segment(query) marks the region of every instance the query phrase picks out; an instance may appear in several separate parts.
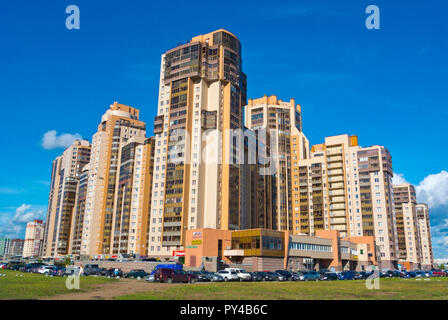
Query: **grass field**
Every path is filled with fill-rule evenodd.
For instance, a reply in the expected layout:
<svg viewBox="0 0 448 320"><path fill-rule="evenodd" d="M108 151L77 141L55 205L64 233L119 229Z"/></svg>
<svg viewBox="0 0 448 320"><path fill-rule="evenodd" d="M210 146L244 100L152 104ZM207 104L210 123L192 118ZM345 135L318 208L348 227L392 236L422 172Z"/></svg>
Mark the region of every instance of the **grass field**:
<svg viewBox="0 0 448 320"><path fill-rule="evenodd" d="M167 287L149 292L123 296L115 298L127 300L151 299L182 300L186 299L199 300L203 299L238 300L271 300L283 299L292 300L323 299L327 300L332 299L341 300L385 299L389 300L402 299L444 299L448 299L448 278L437 279L433 278L429 281L410 279L380 279L380 290L368 290L365 285L365 281L340 281L318 282L279 282L235 283L201 284Z"/></svg>
<svg viewBox="0 0 448 320"><path fill-rule="evenodd" d="M65 286L66 278L60 277L48 277L38 274L23 273L9 270L0 270L0 274L6 274L6 277L0 276L0 299L37 299L43 297L47 297L59 294L70 293L73 291L68 289ZM82 277L80 281L80 290L78 291L84 292L94 288L98 285L104 284L115 280L114 279L90 277Z"/></svg>

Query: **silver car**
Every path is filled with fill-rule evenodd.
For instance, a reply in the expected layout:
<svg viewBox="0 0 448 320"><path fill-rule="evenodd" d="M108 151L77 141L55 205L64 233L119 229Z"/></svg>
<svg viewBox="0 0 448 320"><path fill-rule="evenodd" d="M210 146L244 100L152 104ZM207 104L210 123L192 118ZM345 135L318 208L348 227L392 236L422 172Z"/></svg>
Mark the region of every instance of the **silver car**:
<svg viewBox="0 0 448 320"><path fill-rule="evenodd" d="M144 278L145 281L150 282L154 282L154 275L152 274L149 275Z"/></svg>

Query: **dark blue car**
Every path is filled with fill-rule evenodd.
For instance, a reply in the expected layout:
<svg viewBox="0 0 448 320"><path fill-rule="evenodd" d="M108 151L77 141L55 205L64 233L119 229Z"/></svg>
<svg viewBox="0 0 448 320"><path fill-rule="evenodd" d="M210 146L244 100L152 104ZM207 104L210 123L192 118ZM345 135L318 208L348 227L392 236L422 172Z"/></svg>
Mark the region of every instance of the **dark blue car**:
<svg viewBox="0 0 448 320"><path fill-rule="evenodd" d="M339 280L354 280L355 278L355 273L352 271L344 271L339 274Z"/></svg>

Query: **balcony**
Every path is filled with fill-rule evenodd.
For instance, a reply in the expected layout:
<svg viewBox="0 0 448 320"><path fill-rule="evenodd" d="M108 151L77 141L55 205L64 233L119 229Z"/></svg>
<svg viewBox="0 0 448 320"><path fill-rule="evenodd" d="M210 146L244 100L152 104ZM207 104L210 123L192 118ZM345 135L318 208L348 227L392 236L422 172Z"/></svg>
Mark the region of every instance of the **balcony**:
<svg viewBox="0 0 448 320"><path fill-rule="evenodd" d="M335 175L341 175L343 174L343 170L341 169L335 169L331 170L328 170L328 176Z"/></svg>
<svg viewBox="0 0 448 320"><path fill-rule="evenodd" d="M233 249L229 250L224 250L224 256L231 257L240 256L244 256L244 250L236 249Z"/></svg>
<svg viewBox="0 0 448 320"><path fill-rule="evenodd" d="M341 174L340 176L333 176L328 178L328 182L340 182L344 181L344 178Z"/></svg>
<svg viewBox="0 0 448 320"><path fill-rule="evenodd" d="M327 166L328 169L337 168L342 168L343 166L342 162L335 162L333 163L329 163Z"/></svg>

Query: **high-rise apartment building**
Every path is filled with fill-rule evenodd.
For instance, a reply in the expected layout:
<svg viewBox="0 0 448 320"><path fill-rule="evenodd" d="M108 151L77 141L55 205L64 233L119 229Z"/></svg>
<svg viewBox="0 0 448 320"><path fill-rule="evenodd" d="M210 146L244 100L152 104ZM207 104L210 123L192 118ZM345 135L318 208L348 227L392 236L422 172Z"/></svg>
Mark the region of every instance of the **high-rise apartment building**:
<svg viewBox="0 0 448 320"><path fill-rule="evenodd" d="M129 242L129 222L134 217L130 215L130 199L133 189L132 183L140 183L143 173L134 172L134 155L137 145L145 144L146 124L139 120L139 110L134 108L114 102L103 116L97 130L92 139L91 158L88 169L83 175L83 183L80 187L78 198L78 205L81 211L75 217L82 222L82 230L73 230L74 236L73 250L83 255L92 255L118 253L127 249Z"/></svg>
<svg viewBox="0 0 448 320"><path fill-rule="evenodd" d="M111 247L113 254L123 253L147 255L148 230L150 223L151 193L154 150L154 141L152 138L134 137L122 144L117 189L115 198L116 204L115 213L113 217L112 231L113 235Z"/></svg>
<svg viewBox="0 0 448 320"><path fill-rule="evenodd" d="M24 247L24 240L22 239L12 239L10 242L10 246L8 251L7 254L11 256L22 256Z"/></svg>
<svg viewBox="0 0 448 320"><path fill-rule="evenodd" d="M90 161L90 145L88 141L84 140L76 140L73 144L64 151L62 155L56 158L53 162L47 217L45 226L44 245L41 255L51 257L64 255L68 254L70 243L71 224L75 204L76 194L79 177L82 172L83 168Z"/></svg>
<svg viewBox="0 0 448 320"><path fill-rule="evenodd" d="M382 268L391 268L396 265L398 246L396 231L396 224L393 205L392 170L391 157L387 149L381 146L360 147L356 136L341 135L325 138L325 144L316 145L311 148L311 157L298 163L298 171L293 166L292 179L292 185L299 188L293 191L294 210L293 227L294 233L304 233L312 235L318 230L338 230L342 237L374 236L381 256Z"/></svg>
<svg viewBox="0 0 448 320"><path fill-rule="evenodd" d="M87 191L87 186L89 178L89 173L90 163L83 167L82 171L79 176L79 180L76 192L75 205L72 217L71 229L70 234L70 239L69 254L74 255L80 255L81 251L81 247L83 230L83 226L86 203Z"/></svg>
<svg viewBox="0 0 448 320"><path fill-rule="evenodd" d="M419 264L421 260L420 235L419 236L416 208L417 201L416 196L416 192L414 186L409 184L403 184L399 185L394 185L393 189L394 193L394 201L397 226L397 234L399 250L399 263L403 264L405 263L409 264L407 269L419 268Z"/></svg>
<svg viewBox="0 0 448 320"><path fill-rule="evenodd" d="M170 255L184 245L184 233L187 228L239 229L240 219L240 192L241 166L233 160L240 150L235 139L228 141L228 131L243 129L243 107L246 103L246 77L242 70L241 45L236 36L225 30L220 29L211 33L195 37L187 43L169 50L162 55L159 94L158 113L154 125L155 143L152 211L150 232L149 255Z"/></svg>
<svg viewBox="0 0 448 320"><path fill-rule="evenodd" d="M9 251L10 243L10 239L6 238L0 238L0 256L2 256L6 255Z"/></svg>
<svg viewBox="0 0 448 320"><path fill-rule="evenodd" d="M431 235L429 213L428 204L417 204L416 207L417 224L420 242L421 256L421 267L425 269L429 269L433 267L434 262Z"/></svg>
<svg viewBox="0 0 448 320"><path fill-rule="evenodd" d="M258 133L262 133L270 150L269 158L270 162L271 188L271 214L272 224L270 228L276 230L293 230L293 198L294 188L298 189L292 185L291 175L293 171L298 165L300 161L308 157L309 149L309 143L302 130L301 105L296 105L294 99L285 102L279 99L275 96L265 96L258 99L249 99L248 105L245 108L245 125Z"/></svg>
<svg viewBox="0 0 448 320"><path fill-rule="evenodd" d="M266 142L269 138L269 134L265 135L256 130L252 130L245 128L243 140L244 146L244 158L242 162L241 179L241 200L240 229L254 229L259 228L268 229L272 229L275 224L272 208L275 205L272 201L272 176L270 173L270 153L269 146Z"/></svg>
<svg viewBox="0 0 448 320"><path fill-rule="evenodd" d="M23 257L37 257L40 255L42 247L44 235L44 231L45 225L42 220L34 220L34 221L27 223L24 245L23 250Z"/></svg>

